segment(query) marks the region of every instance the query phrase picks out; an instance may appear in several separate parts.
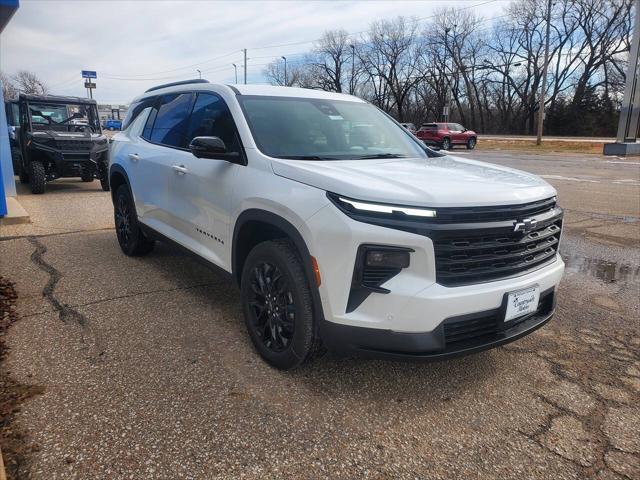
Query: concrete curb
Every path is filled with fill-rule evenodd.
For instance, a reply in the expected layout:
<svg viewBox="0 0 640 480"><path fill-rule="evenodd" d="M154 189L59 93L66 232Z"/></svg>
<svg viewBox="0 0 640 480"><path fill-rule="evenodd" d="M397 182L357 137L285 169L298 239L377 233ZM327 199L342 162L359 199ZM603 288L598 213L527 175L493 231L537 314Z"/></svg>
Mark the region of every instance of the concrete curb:
<svg viewBox="0 0 640 480"><path fill-rule="evenodd" d="M15 197L6 197L7 205L7 215L3 217L0 217L0 225L10 225L19 224L30 223L30 217L26 210L22 207ZM0 480L3 480L1 476Z"/></svg>

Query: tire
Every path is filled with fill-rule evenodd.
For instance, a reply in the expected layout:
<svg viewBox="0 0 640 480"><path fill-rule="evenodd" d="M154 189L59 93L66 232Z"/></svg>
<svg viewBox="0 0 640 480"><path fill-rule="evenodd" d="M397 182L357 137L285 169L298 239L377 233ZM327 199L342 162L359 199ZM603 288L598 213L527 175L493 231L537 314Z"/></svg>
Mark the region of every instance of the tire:
<svg viewBox="0 0 640 480"><path fill-rule="evenodd" d="M254 347L264 360L274 367L283 370L291 370L320 355L323 351L313 313L311 292L303 266L296 249L290 241L285 238L261 243L252 249L244 264L241 279L241 297L246 326Z"/></svg>
<svg viewBox="0 0 640 480"><path fill-rule="evenodd" d="M146 237L142 231L138 222L134 203L130 195L127 185L121 185L116 192L114 206L114 219L117 238L121 249L127 256L142 256L147 254L153 250L154 245L154 241Z"/></svg>
<svg viewBox="0 0 640 480"><path fill-rule="evenodd" d="M104 175L100 178L100 182L102 190L106 192L110 190L110 187L108 178L106 174L102 174Z"/></svg>
<svg viewBox="0 0 640 480"><path fill-rule="evenodd" d="M450 139L446 137L445 137L442 142L442 144L441 148L444 150L449 150L452 148L452 144Z"/></svg>
<svg viewBox="0 0 640 480"><path fill-rule="evenodd" d="M28 173L20 163L18 166L18 173L19 179L21 184L28 184L29 182L29 175Z"/></svg>
<svg viewBox="0 0 640 480"><path fill-rule="evenodd" d="M32 161L29 166L30 169L29 180L31 186L31 190L33 194L41 194L45 192L46 176L45 169L43 163L38 161Z"/></svg>
<svg viewBox="0 0 640 480"><path fill-rule="evenodd" d="M477 144L477 139L474 137L470 137L466 145L466 148L469 150L473 150Z"/></svg>
<svg viewBox="0 0 640 480"><path fill-rule="evenodd" d="M82 175L81 178L82 182L89 183L89 182L93 182L94 179L93 175L85 174L86 175Z"/></svg>

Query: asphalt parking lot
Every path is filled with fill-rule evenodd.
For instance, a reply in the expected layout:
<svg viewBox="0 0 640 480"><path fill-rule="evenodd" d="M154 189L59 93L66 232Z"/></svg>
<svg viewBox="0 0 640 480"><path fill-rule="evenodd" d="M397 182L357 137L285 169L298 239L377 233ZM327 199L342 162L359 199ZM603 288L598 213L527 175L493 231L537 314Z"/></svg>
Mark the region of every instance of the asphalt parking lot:
<svg viewBox="0 0 640 480"><path fill-rule="evenodd" d="M566 213L562 253L568 265L555 318L547 326L518 342L473 356L437 363L403 363L327 357L294 372L284 373L271 369L254 353L244 329L237 291L228 280L163 245L146 258L127 258L120 252L113 229L110 199L97 182L88 185L72 179L53 182L44 196L32 196L20 185L20 202L31 214L33 224L0 227L0 272L15 283L18 320L10 329L5 367L18 384L40 386L42 393L24 402L12 425L36 448L18 464L7 467L22 478L46 479L195 478L471 478L639 479L640 471L640 160L572 155L535 155L455 150L466 158L489 160L542 175L557 188Z"/></svg>

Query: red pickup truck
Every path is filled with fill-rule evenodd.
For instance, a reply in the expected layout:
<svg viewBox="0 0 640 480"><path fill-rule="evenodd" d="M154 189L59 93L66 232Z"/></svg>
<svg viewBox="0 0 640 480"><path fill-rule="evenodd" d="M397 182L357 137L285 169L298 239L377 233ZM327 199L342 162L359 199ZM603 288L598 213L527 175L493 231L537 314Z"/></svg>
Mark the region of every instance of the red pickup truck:
<svg viewBox="0 0 640 480"><path fill-rule="evenodd" d="M455 123L424 123L417 132L416 136L423 141L429 141L438 143L442 149L447 150L451 149L455 145L465 145L467 149L474 149L477 143L477 135L473 130L468 130L459 124Z"/></svg>

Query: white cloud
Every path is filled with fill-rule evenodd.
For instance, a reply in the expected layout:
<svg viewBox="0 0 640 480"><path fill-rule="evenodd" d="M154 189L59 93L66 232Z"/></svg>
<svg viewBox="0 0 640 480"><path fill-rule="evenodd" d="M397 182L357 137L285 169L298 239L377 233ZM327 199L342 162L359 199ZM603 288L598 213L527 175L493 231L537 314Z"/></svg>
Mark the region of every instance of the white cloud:
<svg viewBox="0 0 640 480"><path fill-rule="evenodd" d="M340 28L353 32L366 30L372 21L400 15L426 17L444 6L468 7L483 0L433 1L308 2L192 1L31 1L23 0L18 11L0 37L0 69L10 74L20 69L35 71L50 86L53 93L82 96L86 94L80 74L80 69L92 69L98 71L96 98L103 103L125 103L150 86L168 81L197 77L197 67L212 82L234 83L233 62L242 65L242 48L248 48L249 63L248 76L251 82L262 81L261 70L270 59L257 57L288 55L294 62L295 54L311 48L311 43L274 48L262 48L268 45L302 42L319 37L325 30ZM479 14L489 17L500 14L507 0L499 0L477 8ZM127 81L107 78L116 76L135 78ZM242 82L242 68L237 73Z"/></svg>

